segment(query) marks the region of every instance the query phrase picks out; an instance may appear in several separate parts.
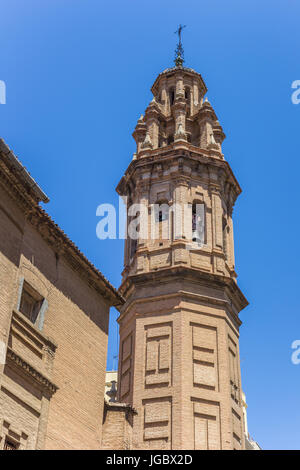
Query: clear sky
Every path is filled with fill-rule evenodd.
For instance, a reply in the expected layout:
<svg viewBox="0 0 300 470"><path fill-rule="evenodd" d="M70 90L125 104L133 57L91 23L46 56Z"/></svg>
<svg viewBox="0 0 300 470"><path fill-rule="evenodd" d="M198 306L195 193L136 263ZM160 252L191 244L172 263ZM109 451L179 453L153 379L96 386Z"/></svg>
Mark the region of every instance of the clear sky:
<svg viewBox="0 0 300 470"><path fill-rule="evenodd" d="M138 118L151 100L150 88L158 73L172 65L176 40L174 32L180 22L187 25L183 35L186 64L201 73L208 88L207 96L214 107L227 136L223 146L224 153L243 189L234 209L236 264L239 285L251 304L241 314L242 321L240 345L243 388L247 396L249 432L264 449L300 448L300 409L299 404L300 366L291 363L291 343L300 337L299 306L299 179L300 165L299 142L300 105L291 104L292 82L300 78L299 61L300 39L300 8L298 0L211 0L207 3L196 0L111 0L0 0L0 79L6 82L7 103L0 106L0 135L13 150L51 199L46 210L88 257L117 287L120 283L123 260L123 241L100 241L96 236L96 207L102 203L118 204L115 188L136 149L131 134ZM117 311L111 310L108 368L113 368L113 357L117 352Z"/></svg>

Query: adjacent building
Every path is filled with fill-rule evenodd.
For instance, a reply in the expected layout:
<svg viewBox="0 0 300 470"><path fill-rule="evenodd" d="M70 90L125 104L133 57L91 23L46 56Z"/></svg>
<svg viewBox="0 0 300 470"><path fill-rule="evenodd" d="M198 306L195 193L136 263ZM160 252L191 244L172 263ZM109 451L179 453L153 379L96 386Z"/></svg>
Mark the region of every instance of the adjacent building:
<svg viewBox="0 0 300 470"><path fill-rule="evenodd" d="M6 144L0 139L0 449L99 449L101 445L108 329L109 310L111 306L122 303L122 297L105 278L85 257L42 208L40 204L49 202L47 197Z"/></svg>

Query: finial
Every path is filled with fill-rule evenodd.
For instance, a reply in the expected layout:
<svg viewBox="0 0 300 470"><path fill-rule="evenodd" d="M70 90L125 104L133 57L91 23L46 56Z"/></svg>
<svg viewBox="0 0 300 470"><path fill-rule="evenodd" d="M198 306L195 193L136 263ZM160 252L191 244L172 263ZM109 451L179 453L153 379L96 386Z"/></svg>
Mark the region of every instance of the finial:
<svg viewBox="0 0 300 470"><path fill-rule="evenodd" d="M111 389L106 392L106 393L110 398L109 402L116 402L117 389L116 384L117 382L114 380L112 380L111 383Z"/></svg>
<svg viewBox="0 0 300 470"><path fill-rule="evenodd" d="M178 35L179 40L175 51L175 60L174 60L176 67L182 67L182 65L184 61L184 51L183 49L181 37L182 31L186 26L180 24L175 34L179 34Z"/></svg>

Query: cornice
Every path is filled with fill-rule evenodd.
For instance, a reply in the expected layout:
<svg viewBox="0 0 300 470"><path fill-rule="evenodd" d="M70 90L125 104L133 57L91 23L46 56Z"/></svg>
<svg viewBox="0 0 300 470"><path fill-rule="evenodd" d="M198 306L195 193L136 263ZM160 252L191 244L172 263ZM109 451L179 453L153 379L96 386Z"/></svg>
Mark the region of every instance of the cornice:
<svg viewBox="0 0 300 470"><path fill-rule="evenodd" d="M227 174L227 179L235 193L234 201L242 191L240 186L236 179L228 162L213 155L208 151L204 149L199 149L188 144L183 146L180 148L174 148L174 144L167 147L162 148L149 151L147 157L140 158L131 162L124 175L121 179L116 189L119 195L125 195L127 190L126 187L135 178L141 178L139 171L151 175L151 179L153 176L153 166L159 163L159 164L171 166L176 161L180 159L180 164L177 171L166 177L172 179L176 176L175 173L189 179L193 179L194 175L190 173L185 175L185 164L193 162L197 164L201 164L207 167L223 169ZM143 178L143 183L146 183L145 178ZM136 181L133 186L136 187Z"/></svg>
<svg viewBox="0 0 300 470"><path fill-rule="evenodd" d="M132 299L129 296L128 300L123 308L118 310L120 314L116 321L120 324L126 319L127 326L133 318L141 317L148 314L139 313L135 310L133 315L127 318L125 317L130 313L131 309L137 305L142 304L156 302L160 300L173 299L188 300L192 299L207 305L212 305L226 309L228 318L225 316L220 314L204 312L202 313L208 316L225 319L226 322L231 329L234 325L236 329L235 333L239 336L238 330L242 323L242 322L238 316L233 310L230 302L226 300L185 291L180 290L175 293L144 298ZM172 307L172 312L179 312L183 310L199 314L199 310L194 308L191 306L184 305L183 307L180 306ZM156 315L166 315L165 309L161 310L155 310Z"/></svg>
<svg viewBox="0 0 300 470"><path fill-rule="evenodd" d="M26 191L26 195L31 197L37 204L41 201L45 202L45 203L49 202L49 199L19 160L10 149L6 144L3 139L0 139L0 151L1 161L5 163L7 169L17 178L18 182Z"/></svg>
<svg viewBox="0 0 300 470"><path fill-rule="evenodd" d="M192 68L184 67L171 67L173 68L168 68L166 69L158 75L156 79L151 88L151 92L155 95L155 94L157 90L158 84L161 80L173 75L179 75L181 74L182 76L187 75L194 79L196 79L199 83L201 89L204 95L207 91L207 88L203 79L201 75L193 69Z"/></svg>
<svg viewBox="0 0 300 470"><path fill-rule="evenodd" d="M15 366L19 367L23 370L25 374L35 381L41 387L51 393L52 396L55 392L60 388L52 382L46 377L42 374L34 367L31 365L20 356L14 352L11 348L7 347L7 358L14 363Z"/></svg>
<svg viewBox="0 0 300 470"><path fill-rule="evenodd" d="M13 173L9 172L3 161L4 160L0 160L0 183L11 198L11 199L17 203L22 210L25 215L33 208L31 207L36 205L36 201L32 198L25 192L23 187L18 181L16 177Z"/></svg>
<svg viewBox="0 0 300 470"><path fill-rule="evenodd" d="M162 268L156 271L151 271L144 273L129 275L122 284L119 290L125 298L132 285L146 284L150 282L159 282L173 278L184 278L199 282L202 286L212 287L227 288L231 294L239 312L248 305L248 301L241 291L234 279L223 275L208 273L199 269L183 266L171 266L173 267Z"/></svg>

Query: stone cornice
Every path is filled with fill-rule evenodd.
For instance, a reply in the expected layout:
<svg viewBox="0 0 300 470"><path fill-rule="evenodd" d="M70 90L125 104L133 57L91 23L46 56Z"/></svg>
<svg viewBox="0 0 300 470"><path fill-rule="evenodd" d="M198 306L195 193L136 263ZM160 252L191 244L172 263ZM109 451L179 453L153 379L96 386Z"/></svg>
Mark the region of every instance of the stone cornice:
<svg viewBox="0 0 300 470"><path fill-rule="evenodd" d="M240 311L245 308L249 303L239 288L235 280L229 277L221 275L208 273L194 268L183 266L173 266L166 268L161 268L160 270L137 274L129 275L120 287L120 291L125 298L128 297L126 293L130 290L132 285L146 284L150 282L160 282L176 278L183 278L198 282L205 286L211 287L214 286L228 289L236 306L238 311Z"/></svg>
<svg viewBox="0 0 300 470"><path fill-rule="evenodd" d="M157 90L158 84L160 80L165 79L165 77L177 74L186 75L190 76L192 78L197 80L204 95L207 91L207 88L203 79L201 75L194 70L190 68L184 67L173 67L171 68L166 69L158 75L154 83L151 88L151 93L155 94Z"/></svg>
<svg viewBox="0 0 300 470"><path fill-rule="evenodd" d="M36 201L27 194L22 186L14 174L9 172L2 159L0 159L0 183L5 189L5 190L9 195L21 208L24 214L27 214L32 208L32 206L36 205Z"/></svg>
<svg viewBox="0 0 300 470"><path fill-rule="evenodd" d="M31 200L34 200L35 203L42 201L46 203L49 202L49 199L19 160L10 149L6 144L3 139L0 139L0 159L1 163L5 163L6 168L14 175L18 183L14 186L20 186L23 190L26 189L26 197L30 196Z"/></svg>
<svg viewBox="0 0 300 470"><path fill-rule="evenodd" d="M21 368L27 376L28 376L32 379L40 386L44 389L53 394L57 391L59 387L52 382L46 377L42 374L34 367L31 365L20 356L14 352L11 348L7 347L7 359L14 363L14 365Z"/></svg>
<svg viewBox="0 0 300 470"><path fill-rule="evenodd" d="M167 147L151 150L146 158L140 158L131 162L124 175L120 181L116 189L119 195L126 195L129 183L136 178L140 178L140 172L152 178L154 173L154 165L159 164L170 166L178 160L180 164L177 171L172 173L171 178L175 177L179 173L190 181L195 176L190 172L185 175L186 165L195 165L199 164L210 168L214 167L226 173L226 181L231 185L233 197L232 205L238 196L242 191L239 184L236 179L228 162L224 160L214 156L208 150L195 148L189 144L185 144L181 146L183 148L174 148L174 144ZM147 178L143 177L143 182L147 182Z"/></svg>
<svg viewBox="0 0 300 470"><path fill-rule="evenodd" d="M235 333L239 336L238 329L241 325L243 323L233 310L229 301L199 294L195 294L191 292L187 292L179 290L178 292L165 295L162 295L138 299L131 299L129 298L125 308L119 310L120 314L117 320L119 324L126 320L126 325L128 325L133 318L137 318L141 315L135 311L134 315L129 318L126 318L128 314L134 306L147 303L156 302L162 300L178 299L191 301L191 299L202 302L202 303L217 306L226 309L228 318L225 317L226 322L231 329L233 324L236 328ZM183 307L180 306L172 307L172 312L185 310L184 311L194 312L198 314L199 310L186 305ZM217 318L224 318L225 315L205 312L206 315ZM166 315L165 311L160 311L156 309L156 315ZM143 317L145 314L141 314Z"/></svg>

